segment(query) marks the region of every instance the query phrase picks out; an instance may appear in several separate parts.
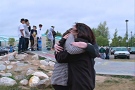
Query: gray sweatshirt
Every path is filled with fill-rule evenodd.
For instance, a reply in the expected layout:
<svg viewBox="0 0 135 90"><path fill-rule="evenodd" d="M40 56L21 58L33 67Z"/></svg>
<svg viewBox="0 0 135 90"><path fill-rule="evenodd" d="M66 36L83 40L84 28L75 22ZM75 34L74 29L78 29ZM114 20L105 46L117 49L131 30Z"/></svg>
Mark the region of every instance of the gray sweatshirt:
<svg viewBox="0 0 135 90"><path fill-rule="evenodd" d="M30 33L28 29L28 27L25 23L24 25L25 34L25 38L30 38Z"/></svg>

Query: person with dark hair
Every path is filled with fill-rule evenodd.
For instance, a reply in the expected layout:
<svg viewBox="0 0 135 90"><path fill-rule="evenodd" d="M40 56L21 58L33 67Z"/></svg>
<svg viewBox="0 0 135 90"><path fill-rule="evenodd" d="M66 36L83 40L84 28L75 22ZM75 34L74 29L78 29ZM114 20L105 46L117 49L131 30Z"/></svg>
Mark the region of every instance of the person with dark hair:
<svg viewBox="0 0 135 90"><path fill-rule="evenodd" d="M21 23L18 28L18 32L19 40L18 50L18 54L21 54L19 53L24 52L25 48L25 37L24 39L25 35L25 32L24 27L25 19L21 19L20 21Z"/></svg>
<svg viewBox="0 0 135 90"><path fill-rule="evenodd" d="M53 42L52 49L54 50L55 41L56 31L55 33L54 26L50 26L53 28L52 32L53 36Z"/></svg>
<svg viewBox="0 0 135 90"><path fill-rule="evenodd" d="M43 25L41 24L39 24L39 29L37 31L37 50L39 50L38 45L39 47L38 42L40 39L41 41L41 35L42 37L41 32L41 30Z"/></svg>
<svg viewBox="0 0 135 90"><path fill-rule="evenodd" d="M109 55L110 51L109 47L106 47L105 53L106 55L105 59L110 59Z"/></svg>
<svg viewBox="0 0 135 90"><path fill-rule="evenodd" d="M29 42L30 34L28 26L29 24L29 20L27 19L25 19L24 29L25 31L25 50L27 51L28 50Z"/></svg>
<svg viewBox="0 0 135 90"><path fill-rule="evenodd" d="M56 50L55 57L57 62L60 63L68 63L68 85L68 89L65 90L92 90L95 88L95 72L94 65L95 63L94 58L98 56L98 48L95 39L95 37L92 31L89 26L86 25L82 23L76 23L76 24L72 29L71 33L77 32L77 35L75 35L75 41L73 42L69 42L68 45L66 45L66 41L64 46L64 44L61 44L60 46L56 44L55 47L55 52ZM54 85L55 90L63 90L65 89L62 89L64 85L59 85L66 81L64 78L62 78L64 81L59 80L61 77L55 79L61 81L58 85ZM83 52L79 53L81 51L77 52L80 54L73 54L75 49L73 48L75 47L82 48L83 50ZM72 49L74 51L69 51L70 48L70 50ZM72 44L73 47L69 46ZM67 46L66 49L65 50L65 46ZM63 73L65 70L63 71L62 69ZM67 40L69 41L68 38ZM61 73L60 71L59 73ZM91 44L88 44L89 43Z"/></svg>
<svg viewBox="0 0 135 90"><path fill-rule="evenodd" d="M37 39L37 29L36 31L37 27L35 26L33 26L33 28L30 33L30 38L31 46L31 50L34 51L34 47L36 46L37 48L37 44L36 43L38 42L34 42L35 40L36 37Z"/></svg>

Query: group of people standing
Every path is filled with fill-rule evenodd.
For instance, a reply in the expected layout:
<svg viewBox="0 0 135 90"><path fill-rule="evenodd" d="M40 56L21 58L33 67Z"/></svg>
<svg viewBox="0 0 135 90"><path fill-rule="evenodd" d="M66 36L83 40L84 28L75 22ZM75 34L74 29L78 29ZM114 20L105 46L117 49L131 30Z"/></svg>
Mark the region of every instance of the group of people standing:
<svg viewBox="0 0 135 90"><path fill-rule="evenodd" d="M102 45L100 49L99 48L100 58L105 59L110 59L110 56L109 58L110 54L110 50L109 47L104 48Z"/></svg>
<svg viewBox="0 0 135 90"><path fill-rule="evenodd" d="M34 25L32 30L28 19L23 19L23 18L19 21L21 22L19 26L18 27L18 34L19 38L18 51L19 54L25 51L29 50L29 39L31 44L31 49L32 51L37 50L38 50L38 40L41 39L41 34L42 24L39 24L39 28L38 31L36 25L35 27Z"/></svg>

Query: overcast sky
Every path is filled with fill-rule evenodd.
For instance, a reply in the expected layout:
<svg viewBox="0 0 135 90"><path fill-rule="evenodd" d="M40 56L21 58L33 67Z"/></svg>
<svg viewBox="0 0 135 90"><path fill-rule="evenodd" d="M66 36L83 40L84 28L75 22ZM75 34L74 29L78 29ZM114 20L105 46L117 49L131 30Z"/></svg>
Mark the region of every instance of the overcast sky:
<svg viewBox="0 0 135 90"><path fill-rule="evenodd" d="M129 36L131 31L135 32L134 25L135 27L135 1L133 0L18 0L1 0L0 5L0 35L18 36L17 35L17 29L20 22L20 19L23 18L29 19L31 26L36 25L37 27L39 23L43 24L43 28L42 33L45 33L47 29L49 29L51 25L54 25L56 31L64 32L71 27L74 23L75 22L80 22L88 24L91 28L95 27L96 28L100 22L102 22L107 21L107 25L109 28L110 34L112 38L114 32L117 27L118 31L118 34L123 36L125 34L126 26L125 20L127 19L130 21L128 22Z"/></svg>

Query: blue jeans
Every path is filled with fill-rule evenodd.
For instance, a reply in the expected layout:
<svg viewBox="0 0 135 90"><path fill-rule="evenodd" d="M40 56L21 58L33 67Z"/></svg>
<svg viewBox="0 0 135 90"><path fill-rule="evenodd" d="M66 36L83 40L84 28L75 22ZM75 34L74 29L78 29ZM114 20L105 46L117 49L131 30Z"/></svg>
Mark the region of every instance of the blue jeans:
<svg viewBox="0 0 135 90"><path fill-rule="evenodd" d="M105 54L104 53L100 53L100 55L101 59L105 59Z"/></svg>
<svg viewBox="0 0 135 90"><path fill-rule="evenodd" d="M18 51L24 51L25 49L25 38L21 36L21 38L19 38L19 40Z"/></svg>

